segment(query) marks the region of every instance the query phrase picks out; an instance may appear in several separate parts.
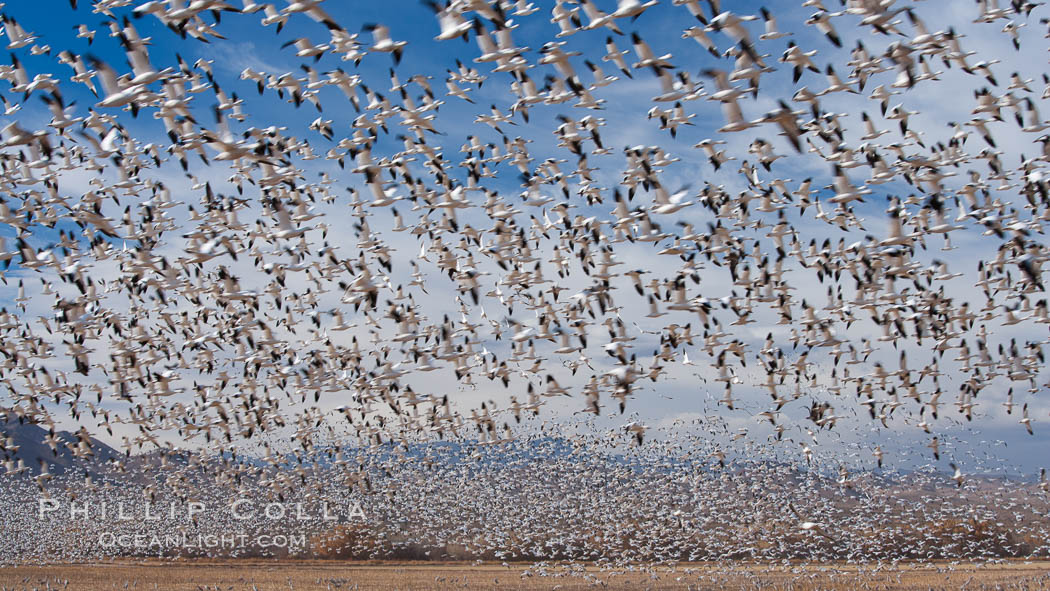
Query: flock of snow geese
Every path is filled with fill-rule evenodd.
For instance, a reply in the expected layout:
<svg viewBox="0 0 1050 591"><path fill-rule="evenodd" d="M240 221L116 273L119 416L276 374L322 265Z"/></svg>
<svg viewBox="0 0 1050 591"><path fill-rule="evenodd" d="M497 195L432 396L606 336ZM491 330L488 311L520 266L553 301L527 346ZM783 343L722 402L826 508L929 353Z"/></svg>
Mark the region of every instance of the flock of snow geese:
<svg viewBox="0 0 1050 591"><path fill-rule="evenodd" d="M128 454L207 448L223 457L354 448L374 452L443 438L510 447L529 422L569 420L618 421L607 437L653 446L655 412L724 416L737 431L724 448L706 449L703 465L717 470L737 440L766 440L810 464L846 430L870 428L884 438L856 456L872 470L893 459L895 441L911 440L963 488L966 466L944 441L978 425L1020 439L1043 436L1047 310L1043 224L1050 220L1050 125L1038 112L1050 91L1039 44L1050 15L1041 2L822 0L767 7L697 0L429 1L374 24L318 0L148 0L71 0L76 33L34 32L22 2L3 7L2 24L11 60L0 68L4 80L0 210L0 379L8 422L42 425L51 451L90 459L99 436ZM5 474L31 474L42 491L53 477L47 457L23 458L11 436L0 440ZM937 30L922 17L938 9Z"/></svg>
<svg viewBox="0 0 1050 591"><path fill-rule="evenodd" d="M723 574L741 575L739 561L844 561L871 566L899 561L937 561L947 572L958 561L990 561L1008 558L1046 558L1050 553L1050 503L1047 480L1026 484L997 473L961 488L936 470L899 471L815 470L778 452L777 443L741 440L742 456L717 469L704 464L716 447L715 418L703 425L680 423L671 428L678 439L654 439L643 446L609 447L609 431L584 428L568 437L561 429L522 436L502 446L476 446L448 443L389 448L384 454L351 449L333 450L327 462L286 461L275 456L254 462L207 458L195 454L136 455L125 461L123 479L99 473L88 486L76 472L56 476L48 490L51 504L41 510L40 494L31 479L14 479L0 493L0 502L13 509L0 516L6 535L0 562L87 562L122 556L316 556L360 559L491 561L573 564L583 560L612 568L700 561L727 561ZM196 514L189 514L189 502L199 503ZM127 486L128 475L133 475L139 486Z"/></svg>

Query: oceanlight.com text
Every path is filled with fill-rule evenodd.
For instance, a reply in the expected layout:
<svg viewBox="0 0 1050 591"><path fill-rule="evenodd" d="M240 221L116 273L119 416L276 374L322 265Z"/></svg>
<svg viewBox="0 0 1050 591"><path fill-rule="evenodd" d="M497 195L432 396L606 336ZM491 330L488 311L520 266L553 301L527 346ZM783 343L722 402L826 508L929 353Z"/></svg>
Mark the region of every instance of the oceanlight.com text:
<svg viewBox="0 0 1050 591"><path fill-rule="evenodd" d="M306 534L291 535L277 534L278 535L234 533L203 535L192 535L181 533L158 534L154 533L117 534L110 532L99 534L98 543L101 547L109 549L117 548L142 550L159 549L232 549L255 548L278 548L293 551L306 549Z"/></svg>

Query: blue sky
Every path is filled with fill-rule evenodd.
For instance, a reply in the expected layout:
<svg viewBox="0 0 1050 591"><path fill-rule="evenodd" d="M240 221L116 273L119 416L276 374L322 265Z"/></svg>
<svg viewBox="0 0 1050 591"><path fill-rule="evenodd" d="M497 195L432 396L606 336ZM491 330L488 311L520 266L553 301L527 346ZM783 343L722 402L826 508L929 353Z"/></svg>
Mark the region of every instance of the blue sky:
<svg viewBox="0 0 1050 591"><path fill-rule="evenodd" d="M506 114L515 99L510 90L510 74L489 72L490 65L473 63L479 49L472 36L470 40L434 41L439 31L437 20L425 5L409 2L373 3L324 3L324 7L349 33L359 33L359 40L367 46L373 37L361 28L369 22L388 25L392 39L408 42L399 65L388 54L366 54L359 66L330 54L317 61L295 57L295 47L281 45L303 36L318 44L330 41L327 27L302 15L292 15L279 35L274 26L264 27L258 23L263 14L224 14L217 28L227 39L211 39L209 43L181 39L152 16L130 19L141 36L150 38L149 57L156 68L177 67L176 54L192 66L198 59L209 60L213 77L225 92L243 99L247 120L230 123L235 135L252 128L287 127L282 135L308 141L318 160L303 160L300 153L293 160L307 182L316 182L324 172L332 182L333 203L315 203L329 229L323 239L315 229L309 239L318 246L325 241L338 248L341 256L357 260L358 252L345 188L355 188L366 201L371 197L362 174L350 172L352 159L348 156L345 170L322 157L352 132L351 123L358 115L337 88L323 88L318 94L324 110L321 114L307 101L297 108L268 89L260 97L253 81L239 78L245 68L279 76L287 72L304 79L303 64L322 74L337 67L360 76L363 84L399 105L402 99L391 88L390 71L392 66L402 84L415 74L426 74L438 100L445 101L436 114L435 125L440 134L427 134L427 144L439 147L450 162L459 163L464 156L459 149L472 134L503 149L503 137L486 125L474 122L475 116L488 113L491 104ZM606 29L582 32L563 38L563 50L582 52L570 61L584 83L592 79L583 62L589 59L620 80L592 93L605 101L600 110L574 108L575 99L558 105L538 105L530 109L529 123L518 114L500 128L510 140L519 136L528 140L533 169L547 158L563 160L559 168L569 174L576 167L576 156L558 146L554 132L562 115L578 120L588 116L604 118L601 137L610 154L587 156L604 201L591 207L576 195L570 201L570 215L608 220L613 207L612 192L624 180L626 146L660 146L678 160L658 169L660 182L671 191L685 186L694 196L708 184L723 185L727 194L736 195L748 188L738 170L744 160L756 161L747 148L757 137L770 141L775 152L785 157L773 163L771 171L758 170L764 183L781 178L792 190L805 178L812 178L815 190L832 183L832 165L814 153L797 154L769 123L741 133L719 134L716 130L726 123L719 105L705 97L683 104L694 125L680 127L676 139L659 127L659 121L646 116L654 106L672 107L649 100L661 87L650 69L633 69L633 79L626 78L612 63L601 60L606 38L611 36L620 50L631 50L631 32L638 32L659 56L669 52L676 72L685 72L711 94L715 83L701 73L708 68L733 69L732 59L716 59L691 39L682 38L682 30L699 25L684 8L664 0L633 21L618 22L625 35L612 34ZM699 366L668 364L668 374L655 383L645 380L628 405L628 413L639 412L638 419L654 427L712 414L725 421L731 432L745 428L758 441L770 435L767 425L753 416L769 407L768 397L759 386L765 378L755 357L767 333L772 332L792 364L803 351L790 345L786 326L777 325L777 315L762 304L756 306L755 324L730 328L728 340L736 338L751 347L747 367L735 366L742 383L736 387L737 407L733 412L718 404L722 392L709 358L697 345L686 350ZM1029 473L1042 465L1040 451L1045 448L1047 437L1039 422L1046 422L1050 409L1040 387L1037 393L1024 393L1025 385L1015 384L1017 404L1029 403L1034 420L1036 436L1029 437L1017 420L1017 411L1007 417L1000 407L1010 383L1001 377L980 393L974 422L963 420L952 405L961 382L952 372L951 352L939 361L946 374L939 382L944 391L943 408L934 428L959 458L977 456L987 450L989 441L1005 441L998 455ZM32 56L28 47L14 50L30 77L50 71L60 82L62 95L78 116L84 116L97 100L82 86L68 81L73 70L55 62L54 55L65 49L84 56L90 53L123 73L128 71L124 52L115 38L108 36L107 16L91 12L88 4L73 12L58 0L40 5L12 4L5 9L23 28L39 36L38 44L49 44L52 54ZM877 424L867 421L865 408L856 404L850 387L837 397L826 390L837 382L843 366L839 365L836 378L831 377L832 366L824 351L816 349L808 356L819 382L816 388L806 387L803 397L784 408L786 424L804 426L810 401L833 401L844 426L833 434L818 432L815 439L826 441L829 456L837 456L841 450L854 450L863 466L872 464L870 450L873 445L899 449L902 464L931 462L925 446L930 436L917 426L925 417L919 415L920 405L909 402L896 410L888 428L871 431ZM774 7L782 31L794 33L791 37L755 43L767 63L778 70L762 75L758 99L742 98L740 102L746 120L753 120L776 108L780 99L802 112L807 106L790 100L801 85L817 92L828 85L823 73L805 72L797 85L791 83L790 71L776 61L791 40L806 50L818 50L813 60L822 69L831 62L842 78L848 75L849 50L861 40L873 55L880 55L894 39L854 28L858 18L848 15L834 20L846 47L838 49L803 21L813 12L808 7ZM1023 52L1014 50L1008 37L998 32L1005 21L987 24L972 23L976 9L968 3L926 1L914 4L915 13L932 29L953 27L965 48L978 52L971 60L1001 60L992 66L1000 84L995 93L1003 93L1013 71L1034 79L1030 97L1043 111L1041 67L1028 58L1044 45L1036 11L1021 32ZM492 401L497 409L506 409L511 393L523 402L528 383L542 389L544 377L549 373L574 390L574 397L550 399L542 418L570 420L584 405L579 390L587 381L588 371L572 376L565 366L574 356L548 355L541 373L517 376L509 389L477 376L475 389L457 382L450 369L403 378L420 392L441 396L448 393L465 415L483 401ZM909 125L922 134L926 147L948 142L954 131L949 122L970 120L974 90L990 85L981 78L946 68L939 58L930 60L933 70L944 70L940 81L926 81L894 97L891 102L916 112ZM216 194L237 195L236 186L228 180L235 171L220 161L207 166L191 154L189 171L197 181L186 178L174 159L155 169L143 169L139 178L163 182L181 204L170 212L176 230L169 232L155 251L174 261L187 244L179 235L197 226L187 206L201 210L199 200L203 190L193 184L207 182ZM928 250L916 252L915 260L926 266L939 259L963 276L942 282L948 294L978 310L985 305L984 297L976 287L976 260L993 257L1001 242L996 236L982 236L983 226L972 224L951 234L956 251L942 252L940 237L928 237ZM853 228L847 233L813 218L815 205L802 214L790 203L784 210L804 246L812 240L852 243L869 235L885 237L887 196L917 195L920 205L927 196L899 179L875 187L864 203L853 204L854 213L862 220L863 230ZM620 312L635 341L632 350L646 369L660 344L658 333L668 322L693 323L694 331L701 332L695 314L673 313L666 317L647 319L647 299L635 296L629 281L622 277L613 280ZM866 96L878 84L890 85L897 74L892 70L872 77L862 94L836 93L821 100L824 111L842 114L846 143L856 151L862 143L861 112L865 112L890 133L877 141L886 144L906 141L897 130L897 122L880 117L878 104ZM870 372L872 362L879 361L889 368L895 368L900 349L908 352L912 370L928 363L934 357L928 340L921 344L903 340L896 348L877 341L880 329L865 315L841 334L861 348L861 339L870 338L878 349L856 374ZM557 73L551 66L538 64L540 48L552 39L558 28L550 22L550 3L540 3L539 13L513 19L516 45L530 47L523 55L533 65L528 74L540 88L546 75ZM481 306L467 306L471 322L487 325L480 312L484 309L488 319L500 321L507 316L534 326L539 318L519 300L513 312L496 297L484 295L497 288L501 270L489 258L474 256L481 272ZM426 279L426 294L419 288L408 288L429 323L439 323L445 314L458 321L461 307L455 302L455 284L431 264L420 263ZM374 208L368 223L393 250L394 266L389 274L391 286L408 285L412 280L409 262L420 250L420 239L391 231L394 219L387 208ZM541 185L541 193L556 200L545 207L526 206L518 196L522 191L518 171L507 163L493 168L497 175L484 180L485 187L498 193L506 203L523 211L515 218L528 232L531 216L540 221L562 197L556 185ZM613 245L622 270L641 268L651 273L646 278L672 278L682 263L679 257L655 254L672 242L666 239L657 245L621 243ZM1009 114L1005 122L992 125L1004 165L1015 168L1022 154L1032 157L1041 149L1034 136L1018 130ZM98 109L115 117L139 145L153 143L165 146L169 143L161 123L153 117L154 109L145 108L136 116L113 109ZM820 309L826 303L829 280L820 285L813 273L788 260L788 280L795 289L795 316L803 299ZM707 263L700 271L700 285L690 284L690 295L706 297L713 301L744 291L732 285L726 268ZM476 105L445 94L446 70L455 69L457 59L488 76L482 86L469 92ZM1032 322L1003 327L997 318L986 322L992 351L1000 344L1045 338L1044 328ZM676 222L689 222L700 232L715 223L729 224L732 220L719 218L696 204L674 215L653 215L664 231L682 233ZM25 129L44 129L51 117L35 92L17 111L3 118L3 122L17 121ZM0 296L9 310L14 309L16 278L23 280L31 294L40 289L40 273L22 268L16 262L7 273L7 286ZM242 288L263 291L271 279L243 256L238 262L224 261L241 279ZM346 346L354 335L367 344L371 333L362 318L345 305L348 322L358 322L361 326L348 332L329 332L331 316L322 316L327 338ZM396 135L408 132L399 126L397 115L390 120L390 133L381 132L373 150L373 158L390 157L405 147ZM736 158L715 171L695 144L707 138L727 141L726 152ZM198 125L213 129L215 92L209 89L193 96L192 110ZM91 189L92 172L70 171L61 174L62 193L75 200ZM605 327L593 326L587 351L598 374L612 368L612 360L601 351ZM80 230L74 224L62 220L53 230L36 225L25 239L39 248L57 241L57 229ZM250 205L239 214L242 222L250 225L263 216L258 190L247 185L244 196ZM297 351L321 350L323 339L277 331ZM106 200L103 212L118 221L127 205L138 206L148 193L122 197L119 204ZM567 290L565 298L592 283L576 263L569 278L559 281ZM486 230L493 222L477 207L460 213L460 224ZM615 401L603 394L608 407L595 428L620 428L628 417L615 416ZM987 170L981 162L972 162L951 171L957 174L945 181L951 192L969 181L968 168ZM473 346L477 352L485 348L503 358L509 354L508 335L498 341L490 338ZM35 317L51 315L49 299L41 298L32 302L20 316L35 322ZM317 410L332 416L332 409L348 400L347 392L330 393L321 398ZM132 304L123 293L108 293L105 307L123 315ZM535 255L543 261L545 278L559 279L548 263L556 240L545 242ZM772 243L764 236L768 228L740 231L769 255ZM330 141L308 127L318 117L332 122L334 138ZM302 273L296 273L288 289L302 296L311 285ZM115 259L95 263L100 277L115 277L118 270ZM994 196L1018 207L1024 202L1015 190L993 191ZM321 310L339 309L338 292L319 295ZM76 37L76 25L83 23L97 31L93 44ZM420 216L407 202L394 205L411 226ZM852 183L860 185L868 177L869 167L861 166L848 171ZM652 203L652 192L639 190L630 207L646 207ZM434 186L419 160L408 165L413 174ZM982 149L980 136L970 135L964 148L974 155ZM39 362L56 370L71 373L68 362L56 359ZM447 172L458 184L469 182L463 168L453 167ZM213 377L187 371L183 381L205 383ZM98 372L83 378L85 384L106 384L107 377ZM726 35L710 33L722 51L733 44ZM845 277L840 282L846 299L854 295L853 281ZM751 218L775 224L775 215L751 211ZM100 339L93 354L104 363L106 339ZM418 104L422 86L409 83L407 92ZM194 309L185 299L173 298L171 309ZM136 240L116 239L116 248L136 248ZM127 403L107 400L114 412L126 412ZM900 29L911 35L914 29L902 12ZM730 311L717 312L725 327L735 318ZM481 192L468 194L475 205L483 204L485 197ZM761 19L746 26L757 36L762 30ZM22 96L4 89L11 104L20 103ZM384 320L381 340L397 327ZM0 227L12 249L13 228ZM833 207L825 201L833 192L818 192L828 213ZM130 13L129 6L112 10L118 19ZM118 177L109 169L103 178L110 183ZM168 405L190 402L184 397L175 397ZM573 193L579 188L578 179L568 179ZM455 245L459 237L445 236L445 244ZM797 430L789 435L802 440L809 436ZM624 57L629 64L637 60L633 50ZM1035 233L1029 238L1040 246L1045 242ZM945 454L937 465L944 469L950 454ZM540 342L536 347L542 351L556 347ZM603 1L598 5L610 11L615 4ZM160 326L152 316L147 324L154 329ZM1046 373L1041 371L1036 382L1046 383ZM1015 301L998 301L999 310ZM272 260L292 261L274 253ZM423 246L433 246L433 239L423 239ZM798 455L797 445L784 453ZM19 203L20 197L12 194L10 203ZM929 381L923 384L924 393L933 386ZM62 285L63 293L71 294L70 286ZM594 148L590 141L583 142L586 150ZM922 153L912 145L908 153ZM912 205L909 212L916 213L920 206ZM205 267L213 273L217 263ZM957 211L949 200L949 211ZM888 395L880 391L880 401Z"/></svg>

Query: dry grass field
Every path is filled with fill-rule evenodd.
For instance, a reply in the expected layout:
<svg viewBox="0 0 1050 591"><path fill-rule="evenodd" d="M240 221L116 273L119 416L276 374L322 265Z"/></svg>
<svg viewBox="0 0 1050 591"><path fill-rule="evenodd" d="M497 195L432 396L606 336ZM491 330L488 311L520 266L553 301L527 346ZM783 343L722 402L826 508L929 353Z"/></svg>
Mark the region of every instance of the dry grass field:
<svg viewBox="0 0 1050 591"><path fill-rule="evenodd" d="M4 590L62 589L93 591L128 589L258 591L333 589L380 590L513 589L517 590L648 589L770 589L774 590L857 589L1050 589L1050 562L1012 563L988 565L933 564L788 566L735 564L729 565L698 564L627 571L593 567L573 571L560 567L534 568L488 564L369 564L322 561L241 561L204 561L163 563L158 561L38 566L10 566L0 568L0 584Z"/></svg>

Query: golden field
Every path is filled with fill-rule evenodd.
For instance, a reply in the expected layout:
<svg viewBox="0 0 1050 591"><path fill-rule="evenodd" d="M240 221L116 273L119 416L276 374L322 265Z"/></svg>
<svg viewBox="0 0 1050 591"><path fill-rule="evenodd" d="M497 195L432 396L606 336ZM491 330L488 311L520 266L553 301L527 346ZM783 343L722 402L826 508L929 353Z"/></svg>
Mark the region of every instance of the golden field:
<svg viewBox="0 0 1050 591"><path fill-rule="evenodd" d="M253 591L301 590L381 590L512 589L516 590L651 589L712 589L832 590L877 589L1050 589L1050 562L1012 562L982 565L945 563L881 565L826 564L822 565L695 564L641 568L548 565L543 567L520 565L440 563L393 564L389 563L343 563L328 561L270 561L264 560L163 562L152 560L85 564L27 565L0 567L0 584L5 590L64 589L83 591L130 589Z"/></svg>

